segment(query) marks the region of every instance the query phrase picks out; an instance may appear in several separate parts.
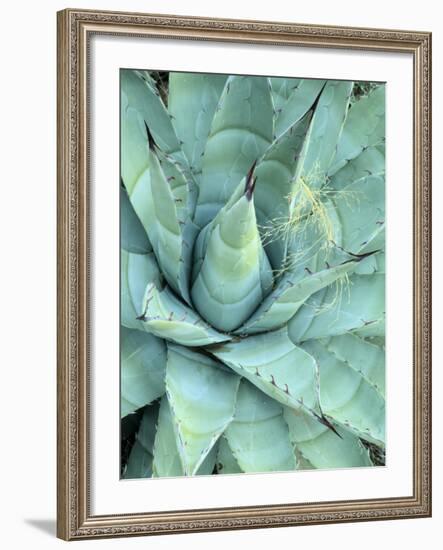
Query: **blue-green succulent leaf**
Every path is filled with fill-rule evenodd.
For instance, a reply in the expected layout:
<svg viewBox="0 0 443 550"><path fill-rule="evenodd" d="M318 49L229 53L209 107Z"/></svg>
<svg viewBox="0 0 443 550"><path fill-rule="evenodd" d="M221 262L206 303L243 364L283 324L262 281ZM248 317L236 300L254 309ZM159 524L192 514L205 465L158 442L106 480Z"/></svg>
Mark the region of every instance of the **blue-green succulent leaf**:
<svg viewBox="0 0 443 550"><path fill-rule="evenodd" d="M206 253L207 246L209 238L211 234L213 224L207 224L201 231L196 239L193 251L193 266L191 278L191 288L200 272Z"/></svg>
<svg viewBox="0 0 443 550"><path fill-rule="evenodd" d="M195 475L210 475L214 473L216 465L216 459L218 451L218 440L212 447L208 454L206 456L203 462L199 468Z"/></svg>
<svg viewBox="0 0 443 550"><path fill-rule="evenodd" d="M366 176L350 184L344 188L334 201L336 212L341 228L341 240L340 245L348 252L354 254L373 252L384 248L385 232L385 182L383 176Z"/></svg>
<svg viewBox="0 0 443 550"><path fill-rule="evenodd" d="M121 322L125 327L143 330L143 326L137 318L143 310L143 299L145 292L146 286L151 283L155 286L161 284L161 276L153 253L145 254L134 254L122 249L120 265L121 267Z"/></svg>
<svg viewBox="0 0 443 550"><path fill-rule="evenodd" d="M146 332L121 327L121 417L125 416L150 403L165 393L165 385L164 381L166 370L166 346L164 341Z"/></svg>
<svg viewBox="0 0 443 550"><path fill-rule="evenodd" d="M349 161L355 158L366 148L372 146L377 146L383 144L385 136L385 86L381 85L369 93L369 94L353 104L350 109L337 147L337 151L333 162L329 170L329 175L332 176Z"/></svg>
<svg viewBox="0 0 443 550"><path fill-rule="evenodd" d="M254 161L261 157L272 141L273 133L273 107L268 78L263 77L231 76L227 80L213 119L203 158L200 189L195 218L196 222L201 228L210 222L227 201Z"/></svg>
<svg viewBox="0 0 443 550"><path fill-rule="evenodd" d="M353 332L354 334L363 338L384 337L386 332L385 319L384 313L381 318L371 323L367 323L363 326L354 330Z"/></svg>
<svg viewBox="0 0 443 550"><path fill-rule="evenodd" d="M282 278L278 283L276 288L262 303L259 307L243 326L235 332L242 334L252 334L274 330L282 326L293 317L298 310L312 294L333 283L339 278L354 271L359 262L350 260L315 273L294 274L290 273Z"/></svg>
<svg viewBox="0 0 443 550"><path fill-rule="evenodd" d="M138 217L146 233L154 243L156 238L155 229L155 217L154 206L152 200L151 181L149 167L147 166L145 170L141 173L132 188L129 198L134 210ZM149 162L149 156L147 153L148 160Z"/></svg>
<svg viewBox="0 0 443 550"><path fill-rule="evenodd" d="M195 174L200 174L205 146L210 130L213 117L227 78L225 75L170 72L169 79L168 110L172 117L172 123L181 142L183 151L188 159L191 171Z"/></svg>
<svg viewBox="0 0 443 550"><path fill-rule="evenodd" d="M121 75L121 339L121 414L135 419L131 439L139 429L123 473L123 478L201 475L320 468L372 466L365 442L384 447L385 401L385 202L384 85L349 105L353 82L173 73L169 75L168 98L161 99L154 80L146 71L122 70Z"/></svg>
<svg viewBox="0 0 443 550"><path fill-rule="evenodd" d="M342 239L342 228L334 204L327 198L320 199L308 190L303 190L304 185L299 185L297 189L298 198L300 202L299 207L292 212L292 216L287 227L283 227L283 232L287 234L287 246L285 262L280 273L280 280L289 277L291 281L295 282L332 268L338 268L338 280L348 275L339 267L351 263L348 267L351 272L359 267L357 263L362 261L362 257L349 254L340 247Z"/></svg>
<svg viewBox="0 0 443 550"><path fill-rule="evenodd" d="M334 156L337 141L341 133L348 108L350 95L353 83L344 81L328 81L324 87L317 101L303 147L298 161L295 176L295 181L302 179L308 184L311 189L317 189L325 185L328 170Z"/></svg>
<svg viewBox="0 0 443 550"><path fill-rule="evenodd" d="M296 470L310 470L317 469L301 454L303 453L298 452L297 448L295 448L296 464Z"/></svg>
<svg viewBox="0 0 443 550"><path fill-rule="evenodd" d="M193 217L195 209L198 192L197 184L193 176L189 176L181 169L180 164L175 161L172 156L164 154L161 150L154 146L154 154L158 157L163 175L169 185L170 190L174 199L178 218L180 220L186 222Z"/></svg>
<svg viewBox="0 0 443 550"><path fill-rule="evenodd" d="M299 85L301 81L300 79L292 78L274 77L270 77L269 79L271 87L271 91L274 105L275 117L276 118L279 116L282 109L286 102L294 91Z"/></svg>
<svg viewBox="0 0 443 550"><path fill-rule="evenodd" d="M246 184L249 174L253 174L250 168L250 173L244 178L236 188L224 206L211 221L200 232L197 238L194 246L193 257L194 266L192 272L192 284L194 284L196 279L200 272L204 258L205 258L210 236L214 227L219 224L222 217L242 198L245 193Z"/></svg>
<svg viewBox="0 0 443 550"><path fill-rule="evenodd" d="M281 268L286 253L286 240L278 235L275 239L274 232L275 226L287 220L289 216L290 201L296 164L310 118L309 112L276 140L272 144L259 161L255 173L257 180L256 188L254 192L254 200L258 224L268 257L274 269L277 270Z"/></svg>
<svg viewBox="0 0 443 550"><path fill-rule="evenodd" d="M253 336L236 341L210 348L210 352L240 375L246 378L253 384L272 398L285 405L296 408L302 408L310 414L317 415L321 414L319 403L318 370L315 360L311 355L299 347L295 346L288 337L286 328L281 330Z"/></svg>
<svg viewBox="0 0 443 550"><path fill-rule="evenodd" d="M168 400L166 396L161 399L157 429L154 442L152 472L152 477L177 477L186 475L183 468L176 442L176 436L173 418ZM210 475L214 470L217 453L217 445L213 446L195 475Z"/></svg>
<svg viewBox="0 0 443 550"><path fill-rule="evenodd" d="M363 150L358 156L351 160L342 168L335 173L330 179L329 185L335 190L339 190L356 181L366 176L377 175L384 175L385 171L385 155L375 146L370 146Z"/></svg>
<svg viewBox="0 0 443 550"><path fill-rule="evenodd" d="M379 251L369 255L363 258L359 263L355 271L356 274L364 275L368 275L376 273L383 274L385 273L385 255L384 251Z"/></svg>
<svg viewBox="0 0 443 550"><path fill-rule="evenodd" d="M230 336L218 332L200 318L196 312L181 301L166 287L160 291L155 285L151 285L146 291L141 311L141 325L143 329L159 337L175 343L190 347L203 346L230 340Z"/></svg>
<svg viewBox="0 0 443 550"><path fill-rule="evenodd" d="M180 346L169 345L166 373L166 390L173 418L177 447L179 451L185 475L194 475L222 433L233 418L238 387L241 379L233 373L223 369L219 363L208 356Z"/></svg>
<svg viewBox="0 0 443 550"><path fill-rule="evenodd" d="M309 352L317 361L320 371L320 395L322 410L326 416L341 424L358 436L383 447L385 438L385 400L372 384L368 383L363 375L349 366L349 363L340 361L334 353L330 353L327 348L327 341L311 340L303 343L303 348Z"/></svg>
<svg viewBox="0 0 443 550"><path fill-rule="evenodd" d="M149 164L146 132L143 109L143 101L140 96L140 92L144 94L145 85L141 79L135 75L130 75L129 79L122 79L120 108L121 112L120 126L121 132L121 148L120 155L121 177L128 192L130 195L141 174L148 168Z"/></svg>
<svg viewBox="0 0 443 550"><path fill-rule="evenodd" d="M177 448L172 416L166 395L161 399L158 421L153 450L153 456L152 473L153 477L172 477L184 475L179 453Z"/></svg>
<svg viewBox="0 0 443 550"><path fill-rule="evenodd" d="M227 440L223 435L219 439L218 451L217 454L216 462L217 474L235 474L243 472L234 456Z"/></svg>
<svg viewBox="0 0 443 550"><path fill-rule="evenodd" d="M370 384L384 397L385 395L385 354L384 349L367 340L365 340L353 334L344 334L330 338L326 345L329 352L333 353L339 360L346 363L354 370L362 376L366 382Z"/></svg>
<svg viewBox="0 0 443 550"><path fill-rule="evenodd" d="M179 141L176 135L169 115L151 79L147 73L133 70L121 70L121 176L131 202L137 215L150 238L152 243L156 243L154 206L152 200L151 181L149 167L148 127L155 141L165 155L175 163L178 169L185 174L191 187L192 180L186 158L181 150ZM196 200L196 190L192 194Z"/></svg>
<svg viewBox="0 0 443 550"><path fill-rule="evenodd" d="M377 334L371 334L377 336L384 326L385 310L385 282L384 275L376 273L372 275L350 275L348 283L341 286L333 285L315 294L310 301L300 308L296 314L288 323L288 333L292 341L297 344L305 340L316 338L322 338L368 329L374 325L378 327Z"/></svg>
<svg viewBox="0 0 443 550"><path fill-rule="evenodd" d="M290 443L288 427L284 420L282 407L247 381L243 379L239 388L235 415L234 419L226 429L225 436L234 457L243 472L250 472L285 471L295 469L295 456Z"/></svg>
<svg viewBox="0 0 443 550"><path fill-rule="evenodd" d="M272 283L272 270L262 246L257 226L253 200L248 186L254 183L248 182L244 193L232 206L228 205L220 211L210 230L207 240L206 248L200 270L194 281L191 292L193 304L202 316L216 329L227 332L235 329L250 316L270 290Z"/></svg>
<svg viewBox="0 0 443 550"><path fill-rule="evenodd" d="M158 404L153 404L145 408L136 438L128 458L126 468L123 474L124 479L148 478L152 476L153 449L156 430L156 426L158 415Z"/></svg>
<svg viewBox="0 0 443 550"><path fill-rule="evenodd" d="M131 204L125 188L121 186L120 191L121 232L121 247L129 252L141 254L146 254L152 251L152 248L146 233L140 221Z"/></svg>
<svg viewBox="0 0 443 550"><path fill-rule="evenodd" d="M130 69L122 69L121 74L121 81L122 111L123 121L128 112L136 111L137 132L134 131L135 124L128 128L128 132L122 132L122 142L123 146L122 155L123 180L130 196L137 177L133 177L127 182L125 176L126 167L130 167L134 162L134 146L139 152L144 146L147 154L147 138L146 125L148 126L156 142L163 152L171 156L180 163L183 169L187 169L187 161L182 151L180 142L176 134L169 114L152 82L142 77L140 72ZM135 173L141 174L145 167L143 162ZM132 155L125 159L128 153ZM137 140L135 144L132 140Z"/></svg>
<svg viewBox="0 0 443 550"><path fill-rule="evenodd" d="M384 352L385 352L385 344L386 346L385 336L375 336L371 337L368 337L364 340L378 347Z"/></svg>
<svg viewBox="0 0 443 550"><path fill-rule="evenodd" d="M288 425L291 441L297 454L307 460L310 466L317 469L336 468L363 467L372 466L368 451L363 445L357 436L335 423L333 428L338 432L339 436L327 427L311 418L302 411L284 407L284 417ZM302 463L297 465L297 469L305 469L306 465Z"/></svg>
<svg viewBox="0 0 443 550"><path fill-rule="evenodd" d="M152 217L148 223L148 235L152 243L157 260L168 283L188 304L190 303L189 288L189 281L191 273L191 256L195 238L197 234L197 228L192 221L187 208L188 198L188 185L183 174L165 158L160 158L158 152L150 150L150 180L152 208ZM167 177L168 172L171 176Z"/></svg>
<svg viewBox="0 0 443 550"><path fill-rule="evenodd" d="M317 99L325 84L326 80L304 79L299 81L297 86L293 87L291 92L276 114L275 129L275 136L280 136L296 123L303 118L313 105Z"/></svg>

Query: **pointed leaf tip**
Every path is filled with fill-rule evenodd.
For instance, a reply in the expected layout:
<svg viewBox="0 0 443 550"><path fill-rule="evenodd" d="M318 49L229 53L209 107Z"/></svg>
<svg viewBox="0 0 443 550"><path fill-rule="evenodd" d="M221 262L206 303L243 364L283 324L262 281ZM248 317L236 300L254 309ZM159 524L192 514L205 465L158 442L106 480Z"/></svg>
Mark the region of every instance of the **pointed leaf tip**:
<svg viewBox="0 0 443 550"><path fill-rule="evenodd" d="M324 82L319 91L317 96L310 109L308 110L312 113L315 113L316 110L320 100L321 95L324 90L325 86L326 88L327 81L324 81Z"/></svg>
<svg viewBox="0 0 443 550"><path fill-rule="evenodd" d="M319 422L325 426L333 432L341 439L343 439L343 438L333 425L324 415L320 416L319 415L315 415L319 421Z"/></svg>
<svg viewBox="0 0 443 550"><path fill-rule="evenodd" d="M257 164L257 159L256 159L249 170L246 178L245 191L245 195L248 201L249 201L253 198L252 197L255 187L257 179L257 176L254 176L254 171Z"/></svg>
<svg viewBox="0 0 443 550"><path fill-rule="evenodd" d="M245 195L248 201L251 201L255 188L257 179L257 176L254 176L251 181L251 183L246 189Z"/></svg>
<svg viewBox="0 0 443 550"><path fill-rule="evenodd" d="M149 127L145 120L144 122L147 134L149 148L151 151L155 151L155 148L158 148L158 146L154 139L154 138L149 128Z"/></svg>

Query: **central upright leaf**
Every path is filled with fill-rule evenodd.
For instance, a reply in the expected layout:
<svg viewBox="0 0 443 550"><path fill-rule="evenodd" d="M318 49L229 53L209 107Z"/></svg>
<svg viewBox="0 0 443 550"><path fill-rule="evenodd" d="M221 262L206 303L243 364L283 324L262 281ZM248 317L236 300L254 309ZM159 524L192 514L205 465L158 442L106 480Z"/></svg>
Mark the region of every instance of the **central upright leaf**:
<svg viewBox="0 0 443 550"><path fill-rule="evenodd" d="M222 331L229 332L239 327L255 310L269 291L273 280L271 267L262 246L256 220L253 198L253 192L255 183L252 167L246 179L243 195L235 201L229 203L221 210L208 231L205 254L198 274L193 284L191 294L194 305L203 317L214 327Z"/></svg>

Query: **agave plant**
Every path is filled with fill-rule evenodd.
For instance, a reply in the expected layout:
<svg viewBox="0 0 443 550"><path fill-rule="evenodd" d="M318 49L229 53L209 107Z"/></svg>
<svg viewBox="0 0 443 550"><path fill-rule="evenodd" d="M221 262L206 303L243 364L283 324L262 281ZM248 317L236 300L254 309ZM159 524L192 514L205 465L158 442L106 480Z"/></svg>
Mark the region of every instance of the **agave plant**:
<svg viewBox="0 0 443 550"><path fill-rule="evenodd" d="M384 86L353 82L204 74L170 73L168 79L148 71L122 70L121 79L121 349L122 476L127 478L241 473L383 465L385 435L384 301Z"/></svg>

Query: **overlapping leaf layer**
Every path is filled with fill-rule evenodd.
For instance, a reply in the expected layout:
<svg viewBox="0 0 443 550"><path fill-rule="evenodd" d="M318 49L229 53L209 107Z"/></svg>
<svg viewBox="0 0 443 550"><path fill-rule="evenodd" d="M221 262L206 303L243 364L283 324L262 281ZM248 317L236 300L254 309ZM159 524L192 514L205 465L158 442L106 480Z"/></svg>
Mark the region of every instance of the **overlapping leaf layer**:
<svg viewBox="0 0 443 550"><path fill-rule="evenodd" d="M161 97L155 80L148 71L122 70L121 81L121 403L123 448L122 475L126 478L207 475L380 465L385 443L384 281L385 241L384 85L371 85L368 95L358 96L353 82L181 73L170 73L166 94Z"/></svg>

